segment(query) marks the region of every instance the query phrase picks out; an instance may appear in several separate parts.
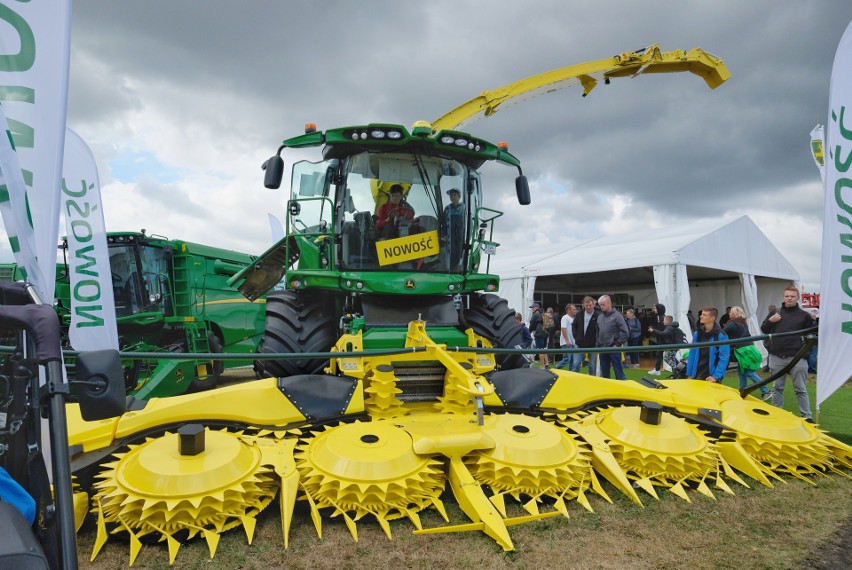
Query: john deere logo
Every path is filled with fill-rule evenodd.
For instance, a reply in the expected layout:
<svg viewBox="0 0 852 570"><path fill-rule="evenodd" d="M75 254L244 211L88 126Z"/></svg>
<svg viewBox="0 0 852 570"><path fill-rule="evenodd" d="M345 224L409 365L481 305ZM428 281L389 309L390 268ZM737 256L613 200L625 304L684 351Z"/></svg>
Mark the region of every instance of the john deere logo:
<svg viewBox="0 0 852 570"><path fill-rule="evenodd" d="M414 289L415 287L415 283L413 279L407 279L405 282L405 288L408 289Z"/></svg>
<svg viewBox="0 0 852 570"><path fill-rule="evenodd" d="M820 167L825 165L824 157L823 140L812 140L811 143L812 149L812 153L815 160Z"/></svg>

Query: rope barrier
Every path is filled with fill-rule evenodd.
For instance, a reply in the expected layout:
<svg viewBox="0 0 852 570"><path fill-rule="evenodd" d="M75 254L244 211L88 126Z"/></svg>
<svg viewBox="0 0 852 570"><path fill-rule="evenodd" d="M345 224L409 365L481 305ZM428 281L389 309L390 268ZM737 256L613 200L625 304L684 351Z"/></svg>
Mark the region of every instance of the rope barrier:
<svg viewBox="0 0 852 570"><path fill-rule="evenodd" d="M653 352L738 344L779 338L796 335L806 337L817 337L817 326L797 331L716 341L680 344L663 344L611 347L565 348L542 349L534 348L491 348L460 346L447 346L445 350L478 354L573 354L632 352ZM119 351L120 357L126 360L288 360L346 358L384 356L421 352L425 352L425 347L406 347L397 349L373 349L355 352L265 353L187 353ZM0 346L0 354L13 354L16 347ZM63 357L75 357L80 353L72 350L63 350Z"/></svg>

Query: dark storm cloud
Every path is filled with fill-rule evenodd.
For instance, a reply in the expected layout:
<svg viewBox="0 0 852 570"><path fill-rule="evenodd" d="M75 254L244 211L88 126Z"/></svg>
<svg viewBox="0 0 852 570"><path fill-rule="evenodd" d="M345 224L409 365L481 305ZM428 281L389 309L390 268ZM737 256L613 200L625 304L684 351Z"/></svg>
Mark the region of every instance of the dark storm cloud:
<svg viewBox="0 0 852 570"><path fill-rule="evenodd" d="M825 123L829 80L834 50L852 15L852 2L841 0L804 3L763 0L684 3L649 1L644 3L551 1L322 2L150 0L143 2L78 2L74 3L69 124L81 133L116 129L115 144L120 146L133 116L154 112L186 130L186 147L204 138L230 146L254 165L270 154L281 139L298 133L304 121L315 122L322 128L372 121L410 123L419 119L433 119L482 92L530 75L659 43L663 51L700 47L724 59L733 75L730 81L712 92L697 75L681 74L618 79L581 99L579 89L561 91L505 109L467 128L488 140L508 140L535 189L534 208L507 211L504 243L523 243L524 216L544 210L555 225L565 214L581 212L587 225L613 218L609 199L617 195L627 198L631 215L681 220L736 211L800 213L817 229L821 221L818 196L818 174L808 153L808 134L815 123ZM485 173L500 182L489 188L495 203L513 201L512 172Z"/></svg>
<svg viewBox="0 0 852 570"><path fill-rule="evenodd" d="M136 3L81 3L75 5L73 35L77 54L98 58L118 82L133 77L144 99L146 87L163 83L182 88L194 98L199 113L208 96L222 91L233 92L244 104L233 112L253 118L254 132L270 128L268 117L295 118L290 128L310 119L327 119L327 124L361 121L364 111L379 103L371 112L380 117L387 93L395 93L397 81L386 74L396 71L386 60L402 50L406 42L400 23L419 20L417 7L390 2L379 11L382 20L377 22L375 9L353 2L324 2L321 6L305 2L172 2L148 1ZM181 107L179 100L148 102L164 109ZM277 126L275 139L280 137L281 126ZM88 103L74 101L82 108Z"/></svg>

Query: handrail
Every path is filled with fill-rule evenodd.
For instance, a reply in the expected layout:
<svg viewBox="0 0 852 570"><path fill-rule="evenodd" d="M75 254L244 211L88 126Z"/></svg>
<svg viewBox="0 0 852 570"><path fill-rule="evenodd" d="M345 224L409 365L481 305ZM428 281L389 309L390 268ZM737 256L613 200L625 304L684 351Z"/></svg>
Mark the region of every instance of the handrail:
<svg viewBox="0 0 852 570"><path fill-rule="evenodd" d="M666 350L739 344L750 342L774 339L793 335L804 336L818 333L817 326L795 331L708 342L677 344L664 344L612 347L566 348L541 349L535 348L489 348L462 346L446 346L448 352L466 352L478 354L556 354L638 352L655 352ZM141 360L286 360L372 356L383 356L425 351L424 347L411 347L394 349L373 349L356 352L263 353L182 353L122 351L118 353L122 359ZM15 347L0 346L0 354L10 354L14 352ZM77 357L78 351L70 350L63 350L63 356Z"/></svg>

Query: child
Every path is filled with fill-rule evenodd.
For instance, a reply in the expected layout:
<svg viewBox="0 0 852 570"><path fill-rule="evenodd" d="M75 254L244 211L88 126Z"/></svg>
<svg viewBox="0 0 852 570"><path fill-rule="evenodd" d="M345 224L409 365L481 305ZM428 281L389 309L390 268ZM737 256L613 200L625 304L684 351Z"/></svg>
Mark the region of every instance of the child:
<svg viewBox="0 0 852 570"><path fill-rule="evenodd" d="M533 343L533 338L531 333L529 329L523 321L522 313L518 312L515 312L515 318L517 322L522 328L522 346L519 348L530 348ZM532 355L523 355L528 361L532 360Z"/></svg>

